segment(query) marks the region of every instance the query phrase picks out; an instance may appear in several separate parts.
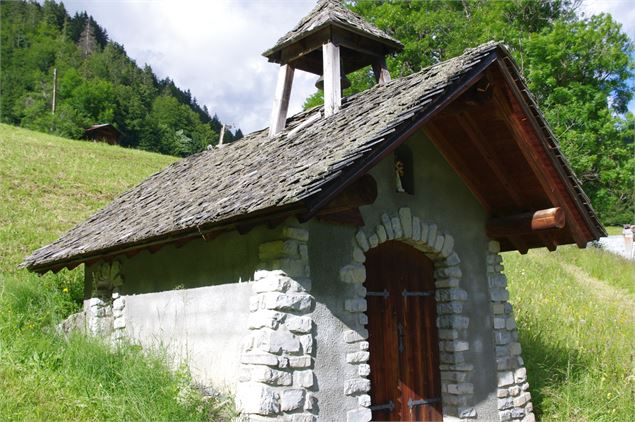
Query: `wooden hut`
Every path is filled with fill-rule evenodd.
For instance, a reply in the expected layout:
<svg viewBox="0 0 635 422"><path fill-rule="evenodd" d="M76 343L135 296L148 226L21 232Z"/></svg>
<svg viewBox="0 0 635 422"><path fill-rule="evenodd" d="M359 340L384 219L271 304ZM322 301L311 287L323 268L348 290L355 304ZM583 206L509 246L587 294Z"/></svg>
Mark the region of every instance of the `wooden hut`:
<svg viewBox="0 0 635 422"><path fill-rule="evenodd" d="M83 138L89 140L96 142L105 142L111 145L118 145L121 134L112 124L97 124L85 129Z"/></svg>

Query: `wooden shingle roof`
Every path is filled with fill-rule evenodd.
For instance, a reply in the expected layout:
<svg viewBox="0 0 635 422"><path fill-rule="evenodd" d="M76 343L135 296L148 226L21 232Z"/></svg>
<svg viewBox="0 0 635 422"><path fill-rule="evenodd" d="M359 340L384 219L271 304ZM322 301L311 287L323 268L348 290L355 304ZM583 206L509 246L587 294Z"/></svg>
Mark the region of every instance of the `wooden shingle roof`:
<svg viewBox="0 0 635 422"><path fill-rule="evenodd" d="M108 205L51 244L37 250L21 265L38 272L65 267L149 245L202 235L221 226L238 225L258 216L279 214L283 212L311 215L345 185L366 172L383 157L466 91L492 65L511 58L505 48L497 43L488 43L466 51L463 55L425 69L418 73L392 81L344 99L340 111L329 117L323 117L321 108L311 109L290 118L285 129L273 139L268 138L267 130L256 131L237 142L188 157L155 174ZM573 227L579 230L563 237L561 242L578 243L595 239L604 232L574 174L559 150L542 116L538 113L535 118L540 119L550 143L544 146L544 151L563 176L552 182L562 184L562 204L567 205ZM522 80L517 74L519 87L524 87Z"/></svg>
<svg viewBox="0 0 635 422"><path fill-rule="evenodd" d="M392 49L399 51L403 49L403 45L397 40L368 22L341 4L340 0L320 0L311 12L305 17L290 31L278 40L275 46L264 52L262 55L271 59L278 51L295 42L312 34L329 25L339 26L346 29L369 36L382 43Z"/></svg>

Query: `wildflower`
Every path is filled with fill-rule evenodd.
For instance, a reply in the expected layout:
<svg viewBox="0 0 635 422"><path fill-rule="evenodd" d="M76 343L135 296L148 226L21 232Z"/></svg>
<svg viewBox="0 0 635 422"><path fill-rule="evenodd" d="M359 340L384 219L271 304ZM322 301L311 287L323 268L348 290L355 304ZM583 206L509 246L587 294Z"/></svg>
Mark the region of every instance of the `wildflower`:
<svg viewBox="0 0 635 422"><path fill-rule="evenodd" d="M68 293L69 291L70 290L66 287L64 287L63 290L64 293Z"/></svg>

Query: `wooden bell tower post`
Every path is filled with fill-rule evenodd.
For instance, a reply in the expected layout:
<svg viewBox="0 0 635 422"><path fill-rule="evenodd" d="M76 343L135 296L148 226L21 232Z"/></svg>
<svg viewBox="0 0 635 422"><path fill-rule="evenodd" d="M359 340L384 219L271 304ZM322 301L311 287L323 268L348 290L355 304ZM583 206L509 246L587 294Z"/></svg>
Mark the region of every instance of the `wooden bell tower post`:
<svg viewBox="0 0 635 422"><path fill-rule="evenodd" d="M371 65L378 83L386 83L391 80L386 65L385 56L403 50L402 44L349 10L337 0L320 0L313 10L297 24L295 28L282 37L275 46L262 54L270 61L281 65L274 98L269 131L269 136L273 137L285 128L292 83L295 69L301 70L322 76L324 81L324 116L328 117L338 112L341 106L342 90L342 81L346 74L362 68Z"/></svg>

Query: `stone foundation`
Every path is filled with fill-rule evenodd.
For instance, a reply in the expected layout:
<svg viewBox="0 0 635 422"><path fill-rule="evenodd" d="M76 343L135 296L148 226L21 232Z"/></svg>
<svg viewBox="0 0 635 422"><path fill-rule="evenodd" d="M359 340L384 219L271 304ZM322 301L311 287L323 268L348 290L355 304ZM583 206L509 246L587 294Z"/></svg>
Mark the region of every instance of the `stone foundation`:
<svg viewBox="0 0 635 422"><path fill-rule="evenodd" d="M498 387L497 392L499 416L501 422L508 421L516 421L531 422L535 421L526 373L523 360L521 356L521 347L511 304L508 302L507 279L503 273L502 258L499 254L500 248L498 242L492 241L489 245L489 249L487 257L487 270L492 311L496 354Z"/></svg>
<svg viewBox="0 0 635 422"><path fill-rule="evenodd" d="M259 252L261 267L270 269L257 271L254 276L253 295L250 301L249 334L244 341L239 382L236 399L238 408L245 420L281 420L299 422L316 420L317 401L312 392L315 387L313 364L314 347L313 322L310 315L314 306L314 299L310 294L311 285L308 258L308 230L286 225L281 231L281 239L260 245Z"/></svg>

